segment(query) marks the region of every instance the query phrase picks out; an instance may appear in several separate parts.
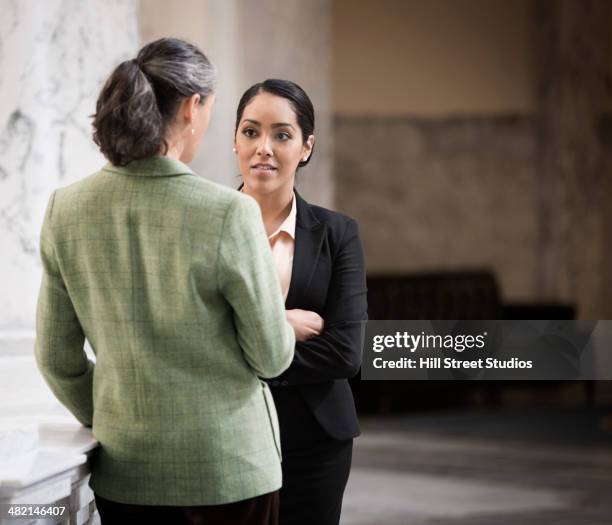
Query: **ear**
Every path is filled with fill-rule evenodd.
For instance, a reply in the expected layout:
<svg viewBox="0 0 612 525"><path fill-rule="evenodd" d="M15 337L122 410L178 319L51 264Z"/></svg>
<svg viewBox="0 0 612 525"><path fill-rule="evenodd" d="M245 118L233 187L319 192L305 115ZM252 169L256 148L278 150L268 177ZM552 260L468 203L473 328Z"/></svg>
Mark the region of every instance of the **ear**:
<svg viewBox="0 0 612 525"><path fill-rule="evenodd" d="M315 139L314 135L310 135L307 140L304 144L302 148L301 158L303 159L309 157L311 153L314 146L315 140Z"/></svg>
<svg viewBox="0 0 612 525"><path fill-rule="evenodd" d="M187 124L191 125L195 119L196 116L199 109L201 96L198 94L194 94L183 101L182 108L183 115L185 120Z"/></svg>

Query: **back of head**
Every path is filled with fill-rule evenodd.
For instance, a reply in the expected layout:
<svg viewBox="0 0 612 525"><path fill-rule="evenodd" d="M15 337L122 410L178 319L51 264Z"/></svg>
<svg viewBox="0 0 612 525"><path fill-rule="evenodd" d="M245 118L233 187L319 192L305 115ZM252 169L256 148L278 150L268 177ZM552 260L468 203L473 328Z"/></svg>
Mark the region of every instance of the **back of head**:
<svg viewBox="0 0 612 525"><path fill-rule="evenodd" d="M182 40L173 38L162 38L143 47L135 59L125 61L118 65L106 82L97 101L93 124L94 130L93 139L107 159L114 165L123 166L132 161L167 152L166 135L175 118L181 103L185 98L197 94L201 95L200 103L204 103L205 99L214 92L215 76L214 68L205 55L195 46Z"/></svg>

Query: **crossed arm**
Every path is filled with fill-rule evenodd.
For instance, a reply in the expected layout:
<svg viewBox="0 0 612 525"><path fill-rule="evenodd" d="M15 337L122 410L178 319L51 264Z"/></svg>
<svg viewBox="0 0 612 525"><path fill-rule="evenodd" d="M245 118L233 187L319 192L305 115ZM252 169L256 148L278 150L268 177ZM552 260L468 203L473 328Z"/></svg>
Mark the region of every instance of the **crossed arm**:
<svg viewBox="0 0 612 525"><path fill-rule="evenodd" d="M364 258L357 223L351 219L348 224L337 253L332 263L332 273L325 307L322 318L314 312L302 310L287 310L287 317L295 331L297 340L293 362L287 371L277 378L290 384L301 384L353 377L357 373L361 365L363 332L367 318L367 296Z"/></svg>

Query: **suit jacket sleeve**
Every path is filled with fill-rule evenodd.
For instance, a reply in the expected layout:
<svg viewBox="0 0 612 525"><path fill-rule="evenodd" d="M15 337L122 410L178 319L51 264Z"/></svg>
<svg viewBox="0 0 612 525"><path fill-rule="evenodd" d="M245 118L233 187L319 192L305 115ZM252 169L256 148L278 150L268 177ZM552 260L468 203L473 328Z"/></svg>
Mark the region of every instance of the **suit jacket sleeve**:
<svg viewBox="0 0 612 525"><path fill-rule="evenodd" d="M350 218L335 257L332 262L332 273L323 317L325 324L323 332L305 342L297 342L293 363L288 370L277 379L286 384L301 384L353 377L359 370L362 358L363 333L367 316L367 295L364 257L357 223Z"/></svg>
<svg viewBox="0 0 612 525"><path fill-rule="evenodd" d="M43 268L43 274L37 309L35 354L38 367L51 390L63 405L85 426L91 426L93 418L93 396L92 392L94 365L87 357L84 350L85 337L61 275L54 248L52 224L55 194L53 194L48 205L41 233L40 250Z"/></svg>
<svg viewBox="0 0 612 525"><path fill-rule="evenodd" d="M266 378L277 376L289 366L293 357L295 341L294 332L286 317L280 285L257 203L249 197L238 194L226 214L219 250L218 281L221 291L234 310L234 319L238 341L243 351L245 359L258 376Z"/></svg>

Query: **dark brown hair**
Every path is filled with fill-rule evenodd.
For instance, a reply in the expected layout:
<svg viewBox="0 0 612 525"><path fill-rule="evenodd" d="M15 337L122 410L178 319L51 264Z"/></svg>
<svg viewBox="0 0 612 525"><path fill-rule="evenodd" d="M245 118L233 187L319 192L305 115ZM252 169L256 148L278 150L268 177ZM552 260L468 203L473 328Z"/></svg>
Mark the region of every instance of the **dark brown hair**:
<svg viewBox="0 0 612 525"><path fill-rule="evenodd" d="M93 139L107 159L114 165L123 166L134 160L146 158L167 151L168 146L165 138L169 127L172 123L184 98L197 94L201 95L201 104L214 91L215 75L213 66L204 54L195 46L182 40L173 38L162 38L143 47L135 59L125 61L118 65L106 82L98 98L93 123L94 130Z"/></svg>

